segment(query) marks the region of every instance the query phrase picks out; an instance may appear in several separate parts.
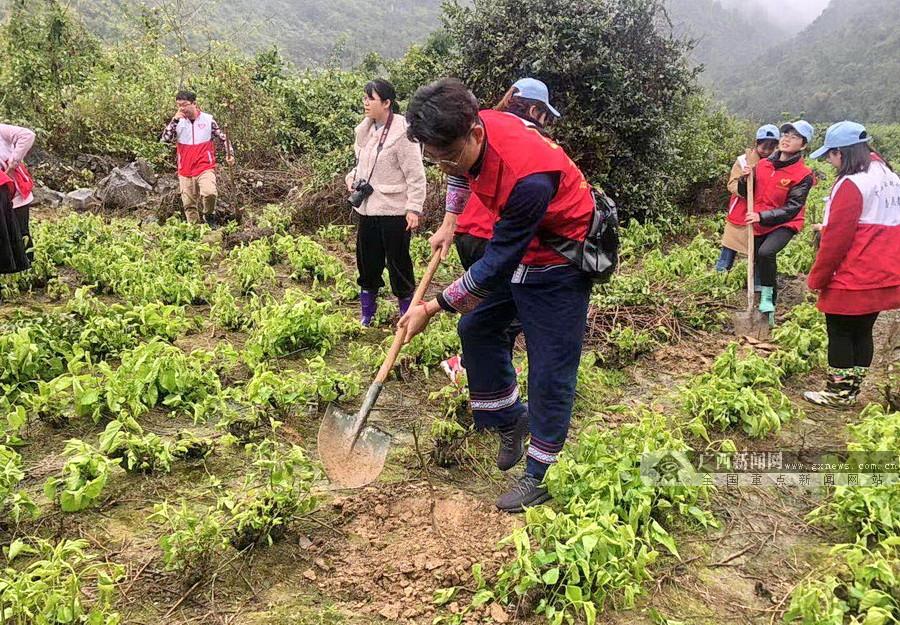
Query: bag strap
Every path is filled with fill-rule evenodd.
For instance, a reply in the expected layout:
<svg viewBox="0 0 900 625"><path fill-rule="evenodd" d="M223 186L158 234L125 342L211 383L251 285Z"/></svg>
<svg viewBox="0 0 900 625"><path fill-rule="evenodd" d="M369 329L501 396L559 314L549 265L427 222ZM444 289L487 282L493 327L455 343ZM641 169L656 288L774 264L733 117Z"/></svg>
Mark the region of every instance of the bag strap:
<svg viewBox="0 0 900 625"><path fill-rule="evenodd" d="M384 145L394 117L393 111L391 111L382 131L376 150L376 155L369 175L366 181L370 182L379 157Z"/></svg>

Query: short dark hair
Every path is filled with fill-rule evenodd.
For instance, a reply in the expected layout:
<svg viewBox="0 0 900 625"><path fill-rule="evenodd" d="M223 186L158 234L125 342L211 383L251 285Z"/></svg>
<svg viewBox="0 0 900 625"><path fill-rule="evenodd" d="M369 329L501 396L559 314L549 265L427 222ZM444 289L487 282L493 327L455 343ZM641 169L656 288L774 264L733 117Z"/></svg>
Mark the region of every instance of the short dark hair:
<svg viewBox="0 0 900 625"><path fill-rule="evenodd" d="M861 142L847 147L833 148L840 152L842 157L841 166L838 172L838 177L848 176L868 171L872 158L872 150L870 146L867 142Z"/></svg>
<svg viewBox="0 0 900 625"><path fill-rule="evenodd" d="M365 93L371 98L376 94L382 101L386 100L390 100L391 104L391 110L395 113L399 113L400 111L395 88L389 81L380 78L371 81L366 84L364 88Z"/></svg>
<svg viewBox="0 0 900 625"><path fill-rule="evenodd" d="M408 125L407 134L410 139L442 150L467 134L478 119L479 106L475 97L461 81L451 78L444 78L422 87L417 90L410 101L406 115Z"/></svg>
<svg viewBox="0 0 900 625"><path fill-rule="evenodd" d="M175 98L177 100L184 100L193 103L196 101L196 94L189 90L182 89L177 92Z"/></svg>

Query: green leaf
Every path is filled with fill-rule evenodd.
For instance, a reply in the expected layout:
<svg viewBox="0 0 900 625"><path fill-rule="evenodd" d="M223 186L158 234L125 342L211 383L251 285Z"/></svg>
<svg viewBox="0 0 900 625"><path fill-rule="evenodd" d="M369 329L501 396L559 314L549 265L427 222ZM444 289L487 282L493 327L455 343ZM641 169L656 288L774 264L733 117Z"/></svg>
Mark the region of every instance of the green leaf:
<svg viewBox="0 0 900 625"><path fill-rule="evenodd" d="M457 593L459 587L452 587L435 590L433 596L433 601L437 606L442 606L450 602L455 596Z"/></svg>
<svg viewBox="0 0 900 625"><path fill-rule="evenodd" d="M10 562L20 555L25 554L33 554L38 552L31 545L19 539L13 540L8 549L7 557Z"/></svg>
<svg viewBox="0 0 900 625"><path fill-rule="evenodd" d="M566 588L565 595L568 600L573 603L578 603L583 601L582 589L578 586L572 585L567 585Z"/></svg>
<svg viewBox="0 0 900 625"><path fill-rule="evenodd" d="M475 593L472 600L472 607L479 607L485 604L494 599L494 593L487 589L482 589Z"/></svg>
<svg viewBox="0 0 900 625"><path fill-rule="evenodd" d="M558 582L560 575L560 569L555 567L544 572L542 576L542 580L544 584L550 586L554 585Z"/></svg>

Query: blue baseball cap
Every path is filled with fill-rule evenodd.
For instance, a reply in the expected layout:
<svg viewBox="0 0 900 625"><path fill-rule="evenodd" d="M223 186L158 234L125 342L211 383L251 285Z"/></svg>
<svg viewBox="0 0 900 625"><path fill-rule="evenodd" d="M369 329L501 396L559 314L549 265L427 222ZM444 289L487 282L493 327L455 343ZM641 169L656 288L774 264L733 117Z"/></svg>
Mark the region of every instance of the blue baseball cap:
<svg viewBox="0 0 900 625"><path fill-rule="evenodd" d="M546 105L551 114L558 118L560 117L560 113L549 103L549 91L546 85L542 81L532 78L522 78L512 85L519 91L514 95L524 98L540 101Z"/></svg>
<svg viewBox="0 0 900 625"><path fill-rule="evenodd" d="M780 131L783 134L791 130L794 130L804 138L808 144L812 141L814 134L814 129L811 124L804 120L799 120L795 122L784 124L781 126Z"/></svg>
<svg viewBox="0 0 900 625"><path fill-rule="evenodd" d="M756 141L769 140L776 140L780 139L780 130L774 124L766 124L757 129L756 134Z"/></svg>
<svg viewBox="0 0 900 625"><path fill-rule="evenodd" d="M871 139L863 125L851 121L845 120L832 125L827 129L823 146L809 156L814 159L822 158L829 150L837 148L846 147L870 141Z"/></svg>

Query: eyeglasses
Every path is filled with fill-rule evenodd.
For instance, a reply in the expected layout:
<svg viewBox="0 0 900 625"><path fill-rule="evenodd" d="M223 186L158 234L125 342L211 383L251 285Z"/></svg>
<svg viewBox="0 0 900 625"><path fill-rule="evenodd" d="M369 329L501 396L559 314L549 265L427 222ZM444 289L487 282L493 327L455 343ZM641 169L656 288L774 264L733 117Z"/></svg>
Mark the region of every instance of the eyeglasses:
<svg viewBox="0 0 900 625"><path fill-rule="evenodd" d="M459 163L465 151L474 126L473 125L465 136L463 144L456 156L454 160L434 158L428 155L423 151L423 160L429 164L439 166L444 166L455 169L459 167Z"/></svg>
<svg viewBox="0 0 900 625"><path fill-rule="evenodd" d="M368 94L364 94L361 99L363 103L373 102L377 102L381 100L380 99L376 97L370 97Z"/></svg>

